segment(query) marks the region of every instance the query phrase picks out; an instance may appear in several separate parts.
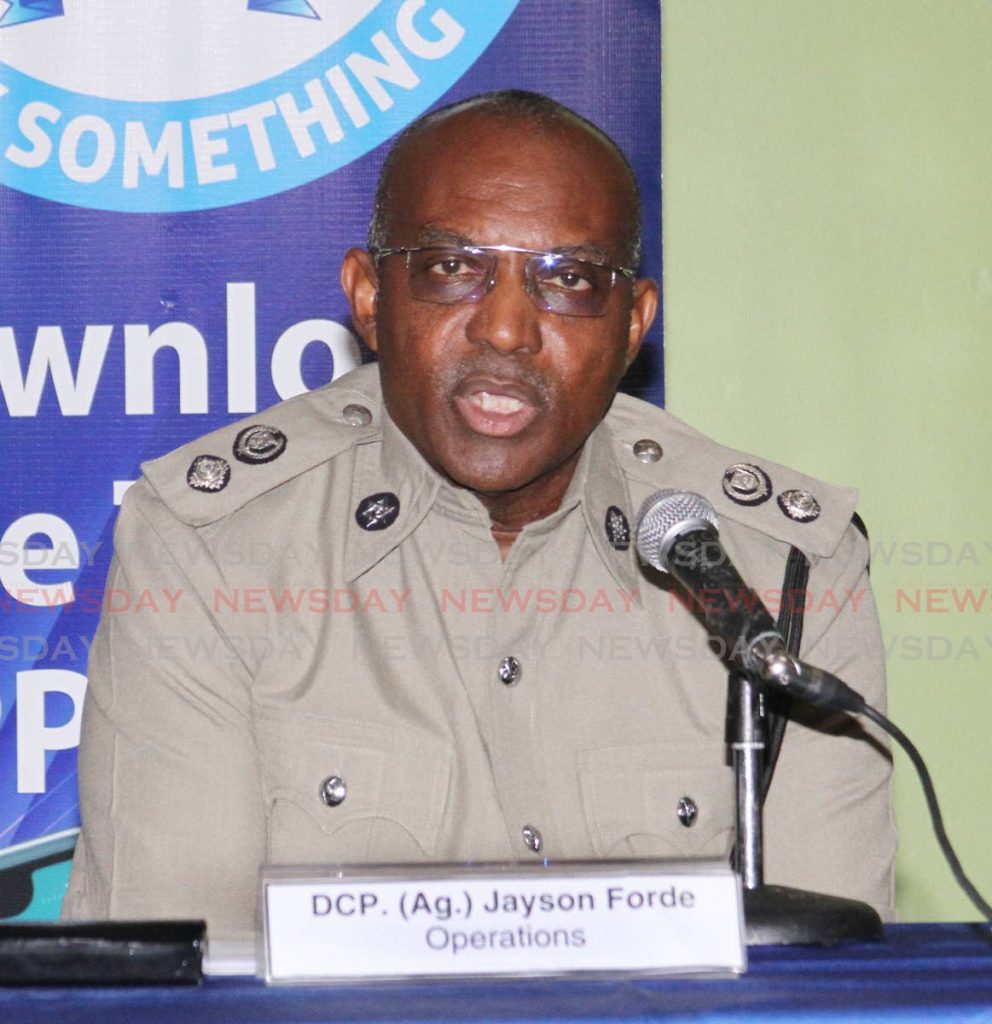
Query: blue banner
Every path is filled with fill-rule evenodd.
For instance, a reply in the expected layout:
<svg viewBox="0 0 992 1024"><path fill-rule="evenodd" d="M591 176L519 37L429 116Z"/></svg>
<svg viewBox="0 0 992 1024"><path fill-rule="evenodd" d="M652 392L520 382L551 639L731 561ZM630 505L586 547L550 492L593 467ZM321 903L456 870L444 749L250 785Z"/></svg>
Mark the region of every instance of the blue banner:
<svg viewBox="0 0 992 1024"><path fill-rule="evenodd" d="M324 383L370 357L357 343L336 278L342 253L364 239L378 166L392 136L425 110L487 89L513 87L546 92L598 123L618 141L634 163L645 200L645 273L660 279L660 8L657 0L170 0L169 4L135 4L119 0L0 0L0 421L7 484L0 499L0 917L55 917L79 820L75 768L88 650L100 613L153 614L163 596L106 592L115 509L141 463L217 426ZM628 378L628 389L659 403L662 398L660 330Z"/></svg>

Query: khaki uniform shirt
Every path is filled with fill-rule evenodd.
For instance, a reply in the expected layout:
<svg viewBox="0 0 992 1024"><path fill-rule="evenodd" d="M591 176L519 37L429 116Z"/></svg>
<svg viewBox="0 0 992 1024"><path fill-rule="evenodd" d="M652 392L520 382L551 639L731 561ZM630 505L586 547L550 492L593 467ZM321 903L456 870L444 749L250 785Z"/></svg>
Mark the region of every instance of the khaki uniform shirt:
<svg viewBox="0 0 992 1024"><path fill-rule="evenodd" d="M224 428L143 467L145 477L129 490L118 520L108 594L106 610L91 655L79 772L83 824L64 912L68 917L205 917L214 931L253 928L261 864L726 856L734 836L733 780L724 739L726 672L670 580L640 567L629 533L642 501L662 486L702 492L716 506L724 542L743 575L776 614L789 547L799 546L812 562L802 654L842 677L878 707L884 707L884 660L865 568L868 544L850 524L855 495L765 462L772 498L749 506L730 499L720 484L728 467L755 459L721 447L653 406L622 395L590 438L560 510L523 529L503 563L479 499L439 478L381 411L377 370L366 367L245 421L270 428L252 459L234 458L246 424ZM803 711L787 730L765 817L766 880L864 899L891 916L894 837L889 795L890 761L883 742L845 716ZM822 512L806 523L788 518L774 497L787 489L811 492ZM642 462L633 445L646 437L662 447L661 458ZM190 467L202 454L220 458L205 475ZM677 812L685 797L698 811L689 826Z"/></svg>

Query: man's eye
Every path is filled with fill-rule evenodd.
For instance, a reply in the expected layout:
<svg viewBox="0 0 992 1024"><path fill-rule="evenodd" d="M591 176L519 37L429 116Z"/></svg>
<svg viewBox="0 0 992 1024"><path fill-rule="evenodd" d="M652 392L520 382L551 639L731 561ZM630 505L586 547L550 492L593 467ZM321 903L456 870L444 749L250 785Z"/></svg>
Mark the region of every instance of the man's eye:
<svg viewBox="0 0 992 1024"><path fill-rule="evenodd" d="M546 283L563 290L572 291L581 291L588 290L594 287L593 283L588 276L578 268L559 268L555 273L546 276Z"/></svg>
<svg viewBox="0 0 992 1024"><path fill-rule="evenodd" d="M439 277L459 277L476 275L479 271L477 267L459 256L452 255L435 258L428 265L428 272Z"/></svg>

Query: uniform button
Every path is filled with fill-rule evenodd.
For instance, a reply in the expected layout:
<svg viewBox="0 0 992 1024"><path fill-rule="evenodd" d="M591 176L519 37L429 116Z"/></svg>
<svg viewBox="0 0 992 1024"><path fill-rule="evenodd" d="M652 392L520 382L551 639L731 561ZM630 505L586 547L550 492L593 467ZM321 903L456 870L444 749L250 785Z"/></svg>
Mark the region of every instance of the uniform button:
<svg viewBox="0 0 992 1024"><path fill-rule="evenodd" d="M677 816L682 825L687 828L692 827L696 821L698 816L698 808L695 802L691 797L686 796L679 799L677 806Z"/></svg>
<svg viewBox="0 0 992 1024"><path fill-rule="evenodd" d="M660 444L656 441L652 439L642 439L634 443L633 448L633 453L636 458L644 463L654 463L660 460L663 454L663 450Z"/></svg>
<svg viewBox="0 0 992 1024"><path fill-rule="evenodd" d="M333 775L323 781L320 787L320 794L321 798L326 805L330 807L335 807L341 804L345 800L347 793L347 788L343 778Z"/></svg>
<svg viewBox="0 0 992 1024"><path fill-rule="evenodd" d="M372 415L369 409L362 405L358 404L349 404L344 407L342 411L343 417L348 424L357 427L365 426L371 423L372 419Z"/></svg>
<svg viewBox="0 0 992 1024"><path fill-rule="evenodd" d="M532 852L536 853L540 852L543 846L543 839L539 830L529 825L525 825L522 829L522 834L525 844Z"/></svg>
<svg viewBox="0 0 992 1024"><path fill-rule="evenodd" d="M513 656L506 656L500 662L498 668L498 676L501 682L507 686L513 685L519 681L522 675L522 667L518 659Z"/></svg>

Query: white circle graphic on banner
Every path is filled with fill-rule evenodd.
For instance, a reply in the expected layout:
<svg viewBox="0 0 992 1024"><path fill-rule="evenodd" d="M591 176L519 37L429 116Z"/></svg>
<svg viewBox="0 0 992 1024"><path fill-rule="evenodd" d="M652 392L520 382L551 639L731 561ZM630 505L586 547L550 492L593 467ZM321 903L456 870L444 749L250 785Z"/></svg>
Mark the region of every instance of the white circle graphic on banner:
<svg viewBox="0 0 992 1024"><path fill-rule="evenodd" d="M156 101L190 99L243 88L285 72L327 49L359 24L382 0L303 0L286 8L298 12L277 17L279 12L240 0L167 0L163 2L135 2L131 0L63 0L64 13L39 19L15 32L12 26L0 36L0 56L13 68L67 90L113 99Z"/></svg>
<svg viewBox="0 0 992 1024"><path fill-rule="evenodd" d="M498 33L521 0L237 0L0 0L0 184L37 196L77 206L134 212L168 212L228 206L279 193L316 179L366 154L428 108L466 72Z"/></svg>

